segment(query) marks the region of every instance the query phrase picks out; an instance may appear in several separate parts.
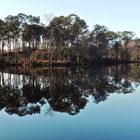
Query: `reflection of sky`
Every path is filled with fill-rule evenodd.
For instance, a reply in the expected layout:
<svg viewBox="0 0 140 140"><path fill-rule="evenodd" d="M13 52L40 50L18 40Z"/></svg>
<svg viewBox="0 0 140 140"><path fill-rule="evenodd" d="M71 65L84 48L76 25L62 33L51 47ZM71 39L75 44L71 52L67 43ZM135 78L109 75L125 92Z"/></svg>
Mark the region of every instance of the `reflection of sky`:
<svg viewBox="0 0 140 140"><path fill-rule="evenodd" d="M4 80L3 78L5 85L9 85L10 84L12 86L18 86L18 87L20 90L23 86L23 81L26 83L31 83L29 82L30 80L30 76L24 75L25 76L17 74L3 73L3 76ZM44 76L39 76L36 78L39 83L41 83L41 87L48 85L48 79L43 77ZM0 71L0 82L1 86L3 81L2 80L2 74Z"/></svg>
<svg viewBox="0 0 140 140"><path fill-rule="evenodd" d="M113 94L104 102L100 102L99 104L95 104L90 100L84 110L80 110L82 112L75 116L71 116L67 114L63 113L53 112L52 111L53 115L45 115L45 108L43 108L43 113L40 115L35 115L22 117L18 117L15 115L6 115L8 114L0 111L0 139L7 140L12 140L10 139L19 140L29 140L33 139L34 140L59 139L63 140L64 139L87 139L85 140L92 139L107 140L111 139L115 140L126 140L124 139L131 140L136 140L140 139L140 135L139 131L140 127L140 120L139 122L140 114L140 87L138 87L134 93L130 94L123 95L125 94Z"/></svg>

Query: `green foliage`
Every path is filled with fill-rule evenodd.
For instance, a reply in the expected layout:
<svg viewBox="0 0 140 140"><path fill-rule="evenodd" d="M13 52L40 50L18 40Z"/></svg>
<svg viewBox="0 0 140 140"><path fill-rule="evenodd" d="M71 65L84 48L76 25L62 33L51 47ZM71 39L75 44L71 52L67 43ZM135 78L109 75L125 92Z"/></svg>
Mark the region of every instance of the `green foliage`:
<svg viewBox="0 0 140 140"><path fill-rule="evenodd" d="M138 49L137 45L130 45L134 37L134 33L130 31L116 32L111 31L105 26L97 24L94 26L93 30L89 30L87 25L85 21L75 14L71 14L67 16L61 16L55 17L50 21L48 25L42 24L39 16L27 15L22 13L18 13L20 14L14 16L12 15L7 16L4 20L0 20L0 38L1 52L2 54L6 51L14 52L15 56L15 63L18 56L17 50L23 50L23 53L25 53L25 48L30 49L32 54L33 62L37 56L33 54L39 49L44 49L45 53L49 55L46 58L51 66L54 58L56 59L53 61L61 60L66 61L73 64L80 64L104 62L105 60L124 61L129 61L134 60L132 54ZM136 58L140 58L138 52ZM41 56L40 59L44 59L44 56ZM66 54L61 50L65 50ZM27 54L22 56L27 57Z"/></svg>

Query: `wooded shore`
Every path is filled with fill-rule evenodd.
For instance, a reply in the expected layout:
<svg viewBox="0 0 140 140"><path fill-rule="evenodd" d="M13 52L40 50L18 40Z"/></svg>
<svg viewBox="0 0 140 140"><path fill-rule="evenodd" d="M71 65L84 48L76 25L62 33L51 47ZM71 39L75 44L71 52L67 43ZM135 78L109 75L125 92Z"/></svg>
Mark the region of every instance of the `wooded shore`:
<svg viewBox="0 0 140 140"><path fill-rule="evenodd" d="M64 66L75 66L79 65L86 66L91 66L95 64L115 64L135 62L140 62L140 39L136 38L134 32L130 31L121 31L117 32L111 31L105 26L96 24L92 30L89 30L88 26L85 21L85 20L74 14L71 14L67 16L63 16L53 17L47 25L43 24L40 20L39 16L28 15L21 13L15 15L11 15L7 16L4 20L0 19L0 66L20 66L27 67L25 66L36 67L41 67Z"/></svg>

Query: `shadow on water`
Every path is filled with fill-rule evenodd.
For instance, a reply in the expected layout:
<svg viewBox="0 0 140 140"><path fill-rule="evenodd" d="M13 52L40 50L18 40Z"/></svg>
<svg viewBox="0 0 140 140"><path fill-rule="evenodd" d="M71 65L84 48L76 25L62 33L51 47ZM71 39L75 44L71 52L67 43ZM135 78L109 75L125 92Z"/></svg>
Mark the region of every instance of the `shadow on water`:
<svg viewBox="0 0 140 140"><path fill-rule="evenodd" d="M117 66L105 67L96 67L91 69L77 68L69 69L71 68L47 69L35 69L11 68L0 70L0 110L5 110L9 115L13 114L17 114L19 116L31 115L36 113L40 113L43 105L47 105L51 108L50 110L67 113L71 115L75 115L79 113L81 109L84 109L90 97L92 97L94 103L99 103L103 101L106 101L109 96L114 93L122 94L126 94L133 93L135 89L136 89L140 82L140 78L139 65L115 65ZM47 107L46 110L47 113Z"/></svg>

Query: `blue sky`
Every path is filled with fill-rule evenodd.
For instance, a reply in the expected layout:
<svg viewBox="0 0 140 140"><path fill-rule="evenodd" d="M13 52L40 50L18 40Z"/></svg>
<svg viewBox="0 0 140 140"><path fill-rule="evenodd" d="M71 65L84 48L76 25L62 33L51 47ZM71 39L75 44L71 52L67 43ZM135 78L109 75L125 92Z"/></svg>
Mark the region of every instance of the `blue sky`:
<svg viewBox="0 0 140 140"><path fill-rule="evenodd" d="M0 18L4 18L6 16L10 14L14 15L18 13L32 14L34 15L41 16L43 20L44 15L48 15L52 12L55 16L64 15L68 15L72 13L76 14L86 21L90 28L92 28L94 24L99 24L107 26L110 30L118 31L127 30L134 31L139 38L140 36L140 0L0 0Z"/></svg>

